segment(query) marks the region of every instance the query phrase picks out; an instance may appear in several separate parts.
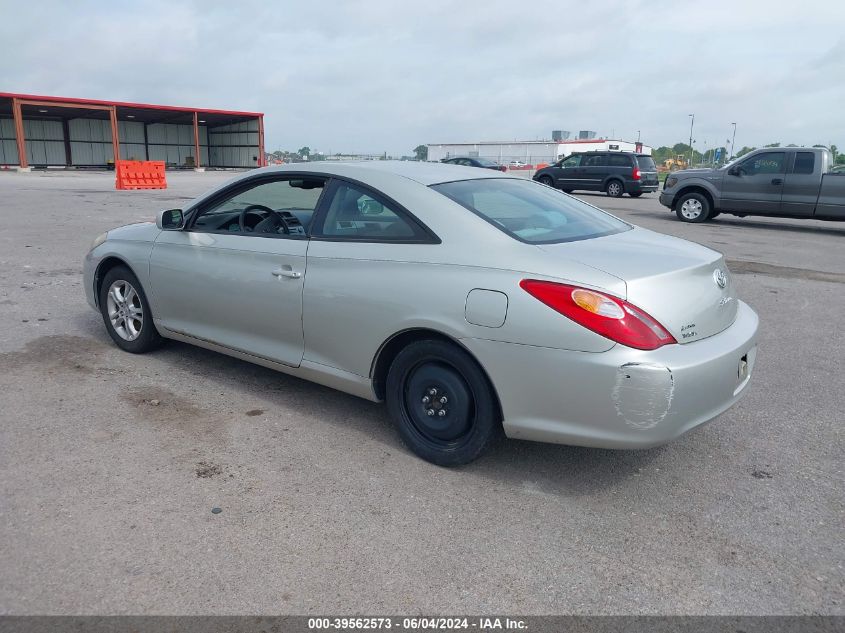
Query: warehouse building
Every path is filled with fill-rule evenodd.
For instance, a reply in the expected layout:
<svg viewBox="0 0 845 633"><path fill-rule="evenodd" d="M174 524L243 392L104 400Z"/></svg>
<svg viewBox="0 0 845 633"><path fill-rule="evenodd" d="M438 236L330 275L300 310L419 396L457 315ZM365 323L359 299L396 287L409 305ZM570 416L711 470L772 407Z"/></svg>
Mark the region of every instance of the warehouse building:
<svg viewBox="0 0 845 633"><path fill-rule="evenodd" d="M428 161L438 161L459 156L468 157L480 157L506 165L513 161L518 161L527 165L550 164L574 152L591 151L624 151L651 154L653 148L640 142L632 142L620 140L597 138L502 142L485 141L472 143L454 143L428 144Z"/></svg>
<svg viewBox="0 0 845 633"><path fill-rule="evenodd" d="M14 165L24 168L37 167L106 167L112 164L116 155L121 159L165 161L167 168L230 168L264 166L264 130L262 113L117 102L7 93L0 93L0 167Z"/></svg>

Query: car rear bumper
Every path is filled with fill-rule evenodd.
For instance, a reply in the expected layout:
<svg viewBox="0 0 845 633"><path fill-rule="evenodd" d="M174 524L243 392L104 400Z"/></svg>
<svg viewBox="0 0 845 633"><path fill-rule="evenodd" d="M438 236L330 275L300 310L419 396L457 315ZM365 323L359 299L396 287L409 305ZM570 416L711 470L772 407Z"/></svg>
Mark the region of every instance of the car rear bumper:
<svg viewBox="0 0 845 633"><path fill-rule="evenodd" d="M636 182L629 182L626 186L626 191L629 193L647 193L656 192L659 187L659 183L648 184L644 184Z"/></svg>
<svg viewBox="0 0 845 633"><path fill-rule="evenodd" d="M735 323L721 333L693 343L668 345L653 351L643 351L617 345L607 352L587 353L475 339L461 340L488 372L502 404L504 431L511 438L613 449L647 448L665 443L714 418L735 404L748 386L755 364L758 317L750 307L740 301ZM739 374L743 363L747 374Z"/></svg>

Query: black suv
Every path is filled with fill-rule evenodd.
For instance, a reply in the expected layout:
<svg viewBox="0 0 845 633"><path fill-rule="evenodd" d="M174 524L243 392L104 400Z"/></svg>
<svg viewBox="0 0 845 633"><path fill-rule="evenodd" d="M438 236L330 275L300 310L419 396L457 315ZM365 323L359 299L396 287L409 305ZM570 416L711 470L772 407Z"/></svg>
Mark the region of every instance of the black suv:
<svg viewBox="0 0 845 633"><path fill-rule="evenodd" d="M532 178L537 181L569 193L575 190L603 191L612 197L619 197L626 193L633 197L638 197L644 193L658 191L658 178L656 166L650 155L616 151L594 151L592 152L574 153L551 166L538 170Z"/></svg>

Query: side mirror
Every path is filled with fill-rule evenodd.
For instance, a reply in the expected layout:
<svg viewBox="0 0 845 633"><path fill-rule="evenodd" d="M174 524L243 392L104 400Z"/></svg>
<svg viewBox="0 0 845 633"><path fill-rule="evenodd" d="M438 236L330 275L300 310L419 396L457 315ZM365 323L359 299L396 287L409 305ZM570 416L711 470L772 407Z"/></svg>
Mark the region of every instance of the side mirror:
<svg viewBox="0 0 845 633"><path fill-rule="evenodd" d="M156 222L157 226L160 230L181 230L184 225L184 219L182 209L169 209L158 213Z"/></svg>

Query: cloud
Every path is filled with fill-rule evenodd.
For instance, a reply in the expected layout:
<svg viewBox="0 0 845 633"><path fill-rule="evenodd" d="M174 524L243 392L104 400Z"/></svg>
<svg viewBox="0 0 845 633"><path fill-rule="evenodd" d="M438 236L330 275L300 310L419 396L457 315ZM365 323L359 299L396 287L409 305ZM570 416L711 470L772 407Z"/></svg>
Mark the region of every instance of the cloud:
<svg viewBox="0 0 845 633"><path fill-rule="evenodd" d="M2 0L0 28L0 90L266 112L267 149L308 146L326 151L409 153L420 142L548 138L552 129L593 130L630 139L638 133L651 145L673 144L689 137L689 113L695 113L697 146L723 144L738 121L737 144L845 142L845 120L840 114L845 98L845 4L828 2L734 2L682 3L661 1L550 2L397 2L393 0L305 3L264 2L24 3Z"/></svg>

